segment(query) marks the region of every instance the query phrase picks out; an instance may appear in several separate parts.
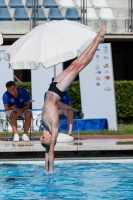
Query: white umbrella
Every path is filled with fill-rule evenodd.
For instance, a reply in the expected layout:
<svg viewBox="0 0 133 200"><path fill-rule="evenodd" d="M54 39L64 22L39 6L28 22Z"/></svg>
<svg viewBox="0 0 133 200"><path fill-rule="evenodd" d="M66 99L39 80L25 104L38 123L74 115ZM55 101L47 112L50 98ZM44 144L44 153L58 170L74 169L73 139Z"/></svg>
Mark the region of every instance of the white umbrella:
<svg viewBox="0 0 133 200"><path fill-rule="evenodd" d="M15 42L12 46L7 49L4 55L6 60L10 60L10 64L13 70L14 69L36 69L40 66L38 65L41 64L46 68L50 67L59 63L61 63L74 58L77 57L78 50L83 51L92 41L96 35L96 34L91 28L79 23L67 20L62 20L60 21L54 21L44 24L40 25L33 29L28 33Z"/></svg>
<svg viewBox="0 0 133 200"><path fill-rule="evenodd" d="M3 38L1 34L0 35L0 45L4 44L3 43Z"/></svg>

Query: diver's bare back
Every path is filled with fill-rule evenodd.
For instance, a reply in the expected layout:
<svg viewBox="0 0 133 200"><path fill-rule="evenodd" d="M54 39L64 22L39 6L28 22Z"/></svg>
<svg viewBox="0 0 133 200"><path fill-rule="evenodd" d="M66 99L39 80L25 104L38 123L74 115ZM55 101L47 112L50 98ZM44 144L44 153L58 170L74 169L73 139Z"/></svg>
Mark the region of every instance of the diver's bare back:
<svg viewBox="0 0 133 200"><path fill-rule="evenodd" d="M59 97L56 93L49 91L47 91L46 96L44 103L44 105L42 111L42 116L44 123L46 129L49 130L49 131L52 135L52 125L53 127L59 123L58 120L59 122L59 118L57 106L57 102L60 98Z"/></svg>

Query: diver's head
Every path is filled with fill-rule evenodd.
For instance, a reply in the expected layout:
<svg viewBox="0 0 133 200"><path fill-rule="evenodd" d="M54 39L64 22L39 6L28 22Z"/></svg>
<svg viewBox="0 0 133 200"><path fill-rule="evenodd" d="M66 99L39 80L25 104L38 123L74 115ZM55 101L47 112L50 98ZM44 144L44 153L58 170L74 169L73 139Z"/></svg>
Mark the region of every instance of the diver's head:
<svg viewBox="0 0 133 200"><path fill-rule="evenodd" d="M43 130L42 135L42 143L45 145L50 145L51 141L51 135L49 131L47 130Z"/></svg>

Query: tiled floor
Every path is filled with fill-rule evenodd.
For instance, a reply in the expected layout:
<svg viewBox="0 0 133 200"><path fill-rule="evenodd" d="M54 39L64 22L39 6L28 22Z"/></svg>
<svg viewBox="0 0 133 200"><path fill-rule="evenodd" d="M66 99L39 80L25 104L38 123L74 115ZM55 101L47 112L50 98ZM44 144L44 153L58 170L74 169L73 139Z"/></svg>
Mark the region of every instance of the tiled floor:
<svg viewBox="0 0 133 200"><path fill-rule="evenodd" d="M133 150L133 135L111 135L107 136L101 135L93 136L80 136L80 140L77 140L77 136L74 136L75 140L72 142L61 143L57 143L55 147L55 151L79 151L106 150ZM44 152L46 150L42 146L39 139L37 141L37 137L34 141L26 142L21 142L23 141L18 142L8 141L4 141L1 137L0 144L0 152L42 152L40 151ZM118 142L122 142L124 144L117 144ZM132 144L127 144L123 142L129 142Z"/></svg>
<svg viewBox="0 0 133 200"><path fill-rule="evenodd" d="M79 159L81 160L74 159L70 160L72 159L68 160L70 159L64 160L63 159L57 160L55 158L54 165L59 164L57 165L64 163L72 163L70 162L77 163L82 163L80 162L84 163L82 162L89 163L133 163L133 159L129 158L131 159L112 158L113 159L106 158L108 159L103 158L101 159ZM19 160L12 160L8 161L6 160L4 161L0 161L0 164L32 164L41 165L45 165L45 161L43 160L39 161L31 160L33 161L29 160L23 160L25 161Z"/></svg>

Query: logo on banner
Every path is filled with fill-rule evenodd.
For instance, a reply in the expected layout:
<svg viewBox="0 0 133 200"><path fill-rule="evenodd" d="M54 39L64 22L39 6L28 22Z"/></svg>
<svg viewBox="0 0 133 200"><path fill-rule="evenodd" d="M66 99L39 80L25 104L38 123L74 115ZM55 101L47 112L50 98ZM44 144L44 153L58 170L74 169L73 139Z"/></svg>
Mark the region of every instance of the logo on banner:
<svg viewBox="0 0 133 200"><path fill-rule="evenodd" d="M97 71L94 73L101 74L101 71Z"/></svg>
<svg viewBox="0 0 133 200"><path fill-rule="evenodd" d="M103 50L104 52L108 52L108 46L107 45L103 45Z"/></svg>
<svg viewBox="0 0 133 200"><path fill-rule="evenodd" d="M107 91L111 91L111 87L109 86L105 86L104 90Z"/></svg>
<svg viewBox="0 0 133 200"><path fill-rule="evenodd" d="M10 100L11 103L14 103L15 101L12 97Z"/></svg>
<svg viewBox="0 0 133 200"><path fill-rule="evenodd" d="M106 59L110 58L107 56L102 57L105 59Z"/></svg>
<svg viewBox="0 0 133 200"><path fill-rule="evenodd" d="M110 76L106 76L105 75L104 80L110 80Z"/></svg>
<svg viewBox="0 0 133 200"><path fill-rule="evenodd" d="M0 50L0 53L3 53L7 50Z"/></svg>
<svg viewBox="0 0 133 200"><path fill-rule="evenodd" d="M106 63L104 66L104 68L109 68L109 64Z"/></svg>
<svg viewBox="0 0 133 200"><path fill-rule="evenodd" d="M100 51L100 50L99 46L96 50L96 51Z"/></svg>
<svg viewBox="0 0 133 200"><path fill-rule="evenodd" d="M110 72L106 70L105 73L108 74Z"/></svg>
<svg viewBox="0 0 133 200"><path fill-rule="evenodd" d="M98 64L96 64L95 67L96 70L99 70L100 68Z"/></svg>
<svg viewBox="0 0 133 200"><path fill-rule="evenodd" d="M96 77L96 80L101 80L101 78L100 77Z"/></svg>
<svg viewBox="0 0 133 200"><path fill-rule="evenodd" d="M96 55L96 59L99 60L100 58L100 56L98 55Z"/></svg>
<svg viewBox="0 0 133 200"><path fill-rule="evenodd" d="M100 86L100 83L98 82L95 84L98 86Z"/></svg>

